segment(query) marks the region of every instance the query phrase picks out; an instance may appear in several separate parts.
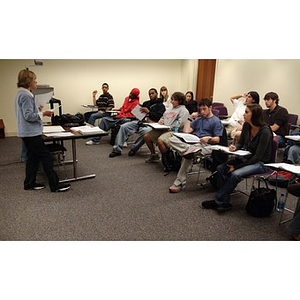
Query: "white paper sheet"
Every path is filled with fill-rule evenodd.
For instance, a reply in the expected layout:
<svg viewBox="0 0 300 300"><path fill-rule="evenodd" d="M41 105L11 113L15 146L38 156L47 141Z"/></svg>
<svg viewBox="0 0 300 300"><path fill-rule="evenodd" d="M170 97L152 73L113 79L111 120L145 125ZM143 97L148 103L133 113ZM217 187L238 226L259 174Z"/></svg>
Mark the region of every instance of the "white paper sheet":
<svg viewBox="0 0 300 300"><path fill-rule="evenodd" d="M37 107L41 106L45 107L46 105L53 96L53 92L48 92L50 93L40 94L35 96L35 99Z"/></svg>

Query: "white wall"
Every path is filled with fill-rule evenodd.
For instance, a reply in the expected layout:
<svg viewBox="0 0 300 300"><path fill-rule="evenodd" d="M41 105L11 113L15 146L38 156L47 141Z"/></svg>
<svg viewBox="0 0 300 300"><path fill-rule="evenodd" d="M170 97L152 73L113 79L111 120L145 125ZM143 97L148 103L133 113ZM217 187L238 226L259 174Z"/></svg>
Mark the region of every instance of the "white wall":
<svg viewBox="0 0 300 300"><path fill-rule="evenodd" d="M55 97L62 100L64 113L73 113L87 111L80 105L91 103L91 92L95 89L101 90L101 84L107 81L110 85L110 91L116 100L117 106L121 105L125 96L127 96L131 88L138 87L141 91L141 102L148 99L147 91L152 87L159 89L161 85L166 85L171 93L178 90L184 92L188 90L196 92L197 60L193 59L182 60L178 59L172 60L153 59L145 60L128 60L124 59L116 60L68 60L50 59L44 61L44 66L31 68L37 75L39 84L49 84L55 88ZM230 96L240 93L255 90L260 94L262 107L265 108L263 98L268 91L277 92L280 98L280 104L288 109L292 113L300 114L299 107L298 90L300 75L300 60L281 59L277 60L241 59L222 59L217 61L214 91L214 101L220 101L226 104L232 114L232 106L229 100ZM16 135L16 122L14 112L14 98L17 90L16 85L18 72L24 67L33 63L32 59L21 60L0 60L0 118L3 119L6 127L5 131L7 136Z"/></svg>
<svg viewBox="0 0 300 300"><path fill-rule="evenodd" d="M233 95L246 92L253 90L258 92L260 96L260 104L265 109L265 105L263 99L266 93L271 91L275 92L279 95L280 105L284 106L291 113L300 114L299 103L299 94L300 66L300 60L279 59L277 60L250 59L233 60L223 59L217 61L214 91L214 101L220 101L225 103L231 113L233 112L233 108L229 98Z"/></svg>
<svg viewBox="0 0 300 300"><path fill-rule="evenodd" d="M89 59L83 60L49 59L43 61L45 66L39 67L28 67L37 74L38 84L48 84L54 87L55 97L62 101L63 113L68 113L87 112L81 105L92 103L92 92L95 88L101 93L101 86L103 82L109 83L111 94L115 97L117 107L121 106L124 99L129 93L132 88L137 87L141 90L141 102L148 100L148 91L152 86L158 89L163 85L167 86L170 94L176 91L186 92L188 90L196 91L197 60L182 60L178 59L172 60L152 59L146 60L129 60L121 59L109 60ZM4 121L6 128L5 132L7 136L11 136L16 135L16 122L14 112L14 100L17 89L16 85L18 72L26 66L33 64L33 60L29 59L24 60L0 60L0 116Z"/></svg>

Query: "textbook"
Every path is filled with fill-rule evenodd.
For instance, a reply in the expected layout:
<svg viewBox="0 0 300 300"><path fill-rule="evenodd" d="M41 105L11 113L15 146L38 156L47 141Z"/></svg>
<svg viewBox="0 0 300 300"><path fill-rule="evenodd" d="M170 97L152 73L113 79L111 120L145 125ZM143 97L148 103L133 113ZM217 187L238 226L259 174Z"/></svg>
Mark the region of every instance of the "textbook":
<svg viewBox="0 0 300 300"><path fill-rule="evenodd" d="M241 150L231 151L230 152L229 147L218 145L210 145L206 147L209 148L213 150L219 150L229 154L241 156L246 156L251 154L251 152L246 150Z"/></svg>
<svg viewBox="0 0 300 300"><path fill-rule="evenodd" d="M193 134L183 133L174 133L175 136L187 143L195 144L196 143L200 143L200 138Z"/></svg>
<svg viewBox="0 0 300 300"><path fill-rule="evenodd" d="M291 173L300 175L300 167L299 165L295 165L284 163L270 163L268 164L264 164L267 166L278 169L281 169Z"/></svg>

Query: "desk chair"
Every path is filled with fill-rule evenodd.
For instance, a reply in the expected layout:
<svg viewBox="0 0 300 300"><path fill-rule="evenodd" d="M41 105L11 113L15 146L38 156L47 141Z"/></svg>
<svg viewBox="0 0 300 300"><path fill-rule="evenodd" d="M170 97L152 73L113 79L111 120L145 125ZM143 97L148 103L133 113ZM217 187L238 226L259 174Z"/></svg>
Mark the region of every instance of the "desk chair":
<svg viewBox="0 0 300 300"><path fill-rule="evenodd" d="M296 126L297 128L298 115L296 114L289 114L288 117L288 122L289 132L291 133Z"/></svg>
<svg viewBox="0 0 300 300"><path fill-rule="evenodd" d="M280 222L279 220L279 225L281 225L291 220L292 220L293 217L288 218L284 219L284 215L285 211L290 212L288 213L294 214L295 212L295 210L287 207L287 205L288 195L290 194L297 197L297 199L300 195L300 188L299 190L300 185L299 183L295 184L292 184L297 176L294 175L290 178L288 186L286 190L284 204L282 212L281 210Z"/></svg>
<svg viewBox="0 0 300 300"><path fill-rule="evenodd" d="M218 116L220 119L224 119L228 118L228 111L226 106L220 106L215 108L219 111Z"/></svg>
<svg viewBox="0 0 300 300"><path fill-rule="evenodd" d="M62 165L64 170L65 178L67 178L67 176L65 166L65 151L67 151L67 149L63 146L63 142L54 142L52 143L46 144L47 147L52 156L57 156L57 163L58 169L59 171L59 166Z"/></svg>
<svg viewBox="0 0 300 300"><path fill-rule="evenodd" d="M211 154L199 157L198 160L199 167L198 171L197 184L198 185L204 186L206 184L200 183L199 184L200 174L203 173L204 169L208 169L212 172L211 173L215 172L218 165L225 162L228 158L227 154L217 150L213 150ZM224 127L222 136L220 139L219 145L226 146L228 146L228 139L226 130ZM202 168L203 165L203 170Z"/></svg>
<svg viewBox="0 0 300 300"><path fill-rule="evenodd" d="M212 106L213 109L221 106L224 106L224 103L218 102L214 102L213 101Z"/></svg>

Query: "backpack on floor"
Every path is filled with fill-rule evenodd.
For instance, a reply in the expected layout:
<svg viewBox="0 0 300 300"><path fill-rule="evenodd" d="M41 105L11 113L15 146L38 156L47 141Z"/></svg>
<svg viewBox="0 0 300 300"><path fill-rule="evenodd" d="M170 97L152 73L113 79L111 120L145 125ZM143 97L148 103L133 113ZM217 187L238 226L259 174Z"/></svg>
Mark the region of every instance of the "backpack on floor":
<svg viewBox="0 0 300 300"><path fill-rule="evenodd" d="M258 183L257 187L254 186L254 181L253 183L250 195L247 203L245 209L247 213L255 217L267 217L273 212L276 201L276 193L275 189L270 189L268 186L267 181L268 180L260 178L255 179ZM266 187L261 187L259 183L264 182L265 186Z"/></svg>
<svg viewBox="0 0 300 300"><path fill-rule="evenodd" d="M271 185L276 186L277 184L277 187L287 188L289 182L291 178L292 174L288 172L282 171L281 172L277 172L277 174L275 174L271 175L268 179L268 181Z"/></svg>
<svg viewBox="0 0 300 300"><path fill-rule="evenodd" d="M163 153L162 158L162 162L166 170L167 168L168 172L173 171L178 172L181 166L182 156L177 152L171 149L168 149Z"/></svg>

